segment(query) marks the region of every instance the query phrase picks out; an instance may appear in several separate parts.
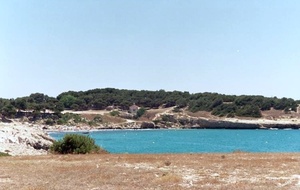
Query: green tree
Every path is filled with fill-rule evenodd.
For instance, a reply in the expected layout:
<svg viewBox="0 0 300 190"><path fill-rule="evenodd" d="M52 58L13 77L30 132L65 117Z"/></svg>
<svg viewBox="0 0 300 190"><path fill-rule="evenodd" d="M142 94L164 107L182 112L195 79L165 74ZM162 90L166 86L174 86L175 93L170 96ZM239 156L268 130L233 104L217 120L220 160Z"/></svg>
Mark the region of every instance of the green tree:
<svg viewBox="0 0 300 190"><path fill-rule="evenodd" d="M258 118L262 116L260 110L258 106L251 105L247 105L245 106L244 106L238 109L236 113L237 116L252 117Z"/></svg>
<svg viewBox="0 0 300 190"><path fill-rule="evenodd" d="M294 100L290 98L285 98L285 97L281 99L276 99L275 101L274 108L278 110L282 110L289 109L295 111L296 111L297 105L296 101L294 101Z"/></svg>
<svg viewBox="0 0 300 190"><path fill-rule="evenodd" d="M226 116L233 117L235 115L237 108L237 106L235 104L231 103L229 104L222 104L214 108L212 112L212 115L220 116L221 117Z"/></svg>
<svg viewBox="0 0 300 190"><path fill-rule="evenodd" d="M9 100L0 98L0 110L1 110L6 106L11 103L10 102Z"/></svg>
<svg viewBox="0 0 300 190"><path fill-rule="evenodd" d="M263 110L269 110L274 106L275 102L273 99L271 99L265 98L262 103L261 108L261 110L265 111Z"/></svg>
<svg viewBox="0 0 300 190"><path fill-rule="evenodd" d="M46 95L45 95L41 93L34 93L30 95L29 98L29 102L40 104L44 103L46 100Z"/></svg>
<svg viewBox="0 0 300 190"><path fill-rule="evenodd" d="M72 105L77 101L77 98L73 96L68 94L69 95L66 95L62 96L60 100L58 101L61 102L64 106L64 108L69 109L71 109Z"/></svg>
<svg viewBox="0 0 300 190"><path fill-rule="evenodd" d="M54 112L59 113L63 111L64 110L64 106L62 102L57 102L54 107Z"/></svg>
<svg viewBox="0 0 300 190"><path fill-rule="evenodd" d="M183 98L181 98L176 101L176 105L178 108L182 108L186 107L188 103L187 99Z"/></svg>
<svg viewBox="0 0 300 190"><path fill-rule="evenodd" d="M106 102L99 98L100 99L96 99L91 102L92 106L93 109L97 110L101 110L105 108L106 106Z"/></svg>
<svg viewBox="0 0 300 190"><path fill-rule="evenodd" d="M15 117L16 113L17 113L16 110L16 109L13 105L9 104L7 105L3 108L2 109L2 114L7 117L11 118Z"/></svg>
<svg viewBox="0 0 300 190"><path fill-rule="evenodd" d="M223 104L223 100L219 98L217 99L215 99L212 103L210 107L212 108L210 109L212 109L222 104Z"/></svg>
<svg viewBox="0 0 300 190"><path fill-rule="evenodd" d="M142 107L143 108L138 109L137 114L136 112L136 117L139 118L145 114L146 113L146 109Z"/></svg>
<svg viewBox="0 0 300 190"><path fill-rule="evenodd" d="M213 102L210 98L206 97L202 97L195 100L191 101L189 105L189 110L193 112L202 111L210 111L212 110L211 106Z"/></svg>

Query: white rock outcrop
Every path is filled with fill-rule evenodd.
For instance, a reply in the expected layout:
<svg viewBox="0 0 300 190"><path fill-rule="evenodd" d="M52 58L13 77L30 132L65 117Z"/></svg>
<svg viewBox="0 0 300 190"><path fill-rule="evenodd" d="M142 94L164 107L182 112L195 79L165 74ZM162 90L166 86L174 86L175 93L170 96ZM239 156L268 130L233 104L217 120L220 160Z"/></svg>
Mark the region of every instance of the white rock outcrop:
<svg viewBox="0 0 300 190"><path fill-rule="evenodd" d="M0 152L6 152L12 155L38 155L47 154L47 151L52 144L54 140L40 129L28 126L29 125L13 124L14 123L8 124L0 123Z"/></svg>

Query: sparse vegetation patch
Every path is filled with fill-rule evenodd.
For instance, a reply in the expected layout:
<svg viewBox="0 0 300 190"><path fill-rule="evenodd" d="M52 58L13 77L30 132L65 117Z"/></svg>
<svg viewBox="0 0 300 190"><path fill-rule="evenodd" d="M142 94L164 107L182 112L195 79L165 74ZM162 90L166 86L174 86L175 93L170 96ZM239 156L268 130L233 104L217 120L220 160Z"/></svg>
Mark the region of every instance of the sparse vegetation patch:
<svg viewBox="0 0 300 190"><path fill-rule="evenodd" d="M7 156L11 156L7 153L0 152L0 157Z"/></svg>
<svg viewBox="0 0 300 190"><path fill-rule="evenodd" d="M50 149L51 149L52 152L62 154L83 154L92 153L103 152L103 149L96 145L94 139L84 135L74 134L68 134L64 136L64 138L53 143L53 144Z"/></svg>

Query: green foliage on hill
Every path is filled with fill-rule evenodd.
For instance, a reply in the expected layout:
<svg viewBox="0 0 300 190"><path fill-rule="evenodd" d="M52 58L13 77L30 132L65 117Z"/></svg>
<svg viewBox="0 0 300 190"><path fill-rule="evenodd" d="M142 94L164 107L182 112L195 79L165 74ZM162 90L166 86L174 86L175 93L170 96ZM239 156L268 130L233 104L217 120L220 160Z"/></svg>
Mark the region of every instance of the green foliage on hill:
<svg viewBox="0 0 300 190"><path fill-rule="evenodd" d="M187 107L190 112L205 111L213 112L212 115L232 117L236 116L255 117L260 117L261 115L260 111L273 109L289 111L296 111L297 105L300 101L296 101L290 98L276 98L278 97L269 98L261 96L241 96L227 95L215 93L199 93L191 94L188 92L184 92L176 91L170 92L162 90L154 91L149 91L143 90L139 91L135 90L128 90L109 88L105 88L103 89L97 89L75 92L76 91L63 92L57 98L50 97L41 93L34 93L27 97L7 100L8 99L0 99L0 111L2 115L11 118L17 116L20 110L33 110L35 115L34 119L49 117L45 114L45 110L52 110L56 115L52 118L46 118L48 119L57 120L61 123L65 123L66 119L59 113L63 110L69 109L76 110L89 110L87 109L101 110L113 105L115 107L122 110L128 110L131 105L135 104L146 109L154 109L161 106L166 107L171 107L175 106L179 109ZM51 124L51 120L47 121Z"/></svg>
<svg viewBox="0 0 300 190"><path fill-rule="evenodd" d="M64 113L66 114L61 114L60 118L57 120L57 124L59 124L60 125L74 123L72 124L82 123L86 123L87 121L79 115L78 114L68 113Z"/></svg>
<svg viewBox="0 0 300 190"><path fill-rule="evenodd" d="M259 107L254 105L246 105L242 107L241 107L236 111L236 115L238 116L247 117L252 117L257 118L261 117L261 113Z"/></svg>
<svg viewBox="0 0 300 190"><path fill-rule="evenodd" d="M218 116L222 117L225 116L229 117L231 116L232 118L235 114L238 108L237 107L235 104L229 103L231 104L222 104L218 106L212 110L212 114Z"/></svg>
<svg viewBox="0 0 300 190"><path fill-rule="evenodd" d="M146 113L146 109L142 107L143 108L138 109L137 113L136 114L136 118L140 118L142 116Z"/></svg>
<svg viewBox="0 0 300 190"><path fill-rule="evenodd" d="M63 139L55 142L53 144L50 148L52 152L62 154L78 154L95 153L100 151L101 149L100 147L96 145L94 139L91 138L87 136L76 134L66 134Z"/></svg>

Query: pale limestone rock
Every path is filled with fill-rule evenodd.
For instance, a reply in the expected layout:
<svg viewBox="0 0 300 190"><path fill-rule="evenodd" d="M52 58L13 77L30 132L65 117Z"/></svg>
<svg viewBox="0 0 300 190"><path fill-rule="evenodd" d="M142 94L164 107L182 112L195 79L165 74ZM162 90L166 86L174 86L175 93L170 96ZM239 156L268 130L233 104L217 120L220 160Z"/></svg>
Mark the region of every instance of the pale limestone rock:
<svg viewBox="0 0 300 190"><path fill-rule="evenodd" d="M47 154L47 151L52 144L54 140L49 136L46 134L41 130L37 128L30 127L26 125L16 124L6 124L0 123L0 152L7 152L11 155L36 155Z"/></svg>

